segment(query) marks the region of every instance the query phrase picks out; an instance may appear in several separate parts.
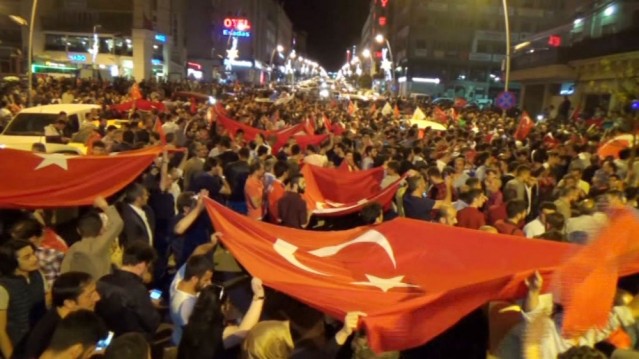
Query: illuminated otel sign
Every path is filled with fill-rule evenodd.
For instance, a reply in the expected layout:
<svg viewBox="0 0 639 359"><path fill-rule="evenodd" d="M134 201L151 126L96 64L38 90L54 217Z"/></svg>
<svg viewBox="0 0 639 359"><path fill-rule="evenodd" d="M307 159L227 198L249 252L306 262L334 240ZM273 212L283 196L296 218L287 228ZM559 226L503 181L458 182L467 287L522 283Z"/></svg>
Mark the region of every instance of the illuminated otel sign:
<svg viewBox="0 0 639 359"><path fill-rule="evenodd" d="M225 18L223 22L224 29L223 30L223 36L246 37L250 37L250 33L251 25L248 19L242 18Z"/></svg>

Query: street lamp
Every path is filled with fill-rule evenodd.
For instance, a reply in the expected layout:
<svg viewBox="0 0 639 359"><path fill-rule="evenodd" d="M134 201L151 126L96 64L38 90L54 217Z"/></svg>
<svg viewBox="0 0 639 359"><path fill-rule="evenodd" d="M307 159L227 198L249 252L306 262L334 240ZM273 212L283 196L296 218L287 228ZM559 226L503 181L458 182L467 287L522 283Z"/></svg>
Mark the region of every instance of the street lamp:
<svg viewBox="0 0 639 359"><path fill-rule="evenodd" d="M507 92L509 88L510 75L511 59L511 41L509 21L508 2L507 0L502 0L503 7L506 37L506 49L505 66L505 71L504 91Z"/></svg>
<svg viewBox="0 0 639 359"><path fill-rule="evenodd" d="M368 49L364 49L362 52L362 56L365 58L370 58L371 56L371 51Z"/></svg>
<svg viewBox="0 0 639 359"><path fill-rule="evenodd" d="M33 74L32 64L33 58L33 43L34 27L36 16L38 0L33 0L30 22L29 23L29 29L28 52L28 92L27 96L28 102L28 107L31 107L33 105L32 100Z"/></svg>
<svg viewBox="0 0 639 359"><path fill-rule="evenodd" d="M271 70L269 73L269 82L273 81L272 80L273 64L274 57L276 52L280 54L284 51L284 47L283 46L278 44L273 50L271 54L269 65Z"/></svg>
<svg viewBox="0 0 639 359"><path fill-rule="evenodd" d="M28 24L27 20L17 15L8 15L9 18L17 24L21 26L27 26Z"/></svg>
<svg viewBox="0 0 639 359"><path fill-rule="evenodd" d="M391 46L388 40L382 34L378 34L375 38L376 42L377 42L381 44L385 42L386 45L388 49L390 59L391 67L391 71L390 69L391 74L391 78L394 83L395 78L394 63L393 54Z"/></svg>

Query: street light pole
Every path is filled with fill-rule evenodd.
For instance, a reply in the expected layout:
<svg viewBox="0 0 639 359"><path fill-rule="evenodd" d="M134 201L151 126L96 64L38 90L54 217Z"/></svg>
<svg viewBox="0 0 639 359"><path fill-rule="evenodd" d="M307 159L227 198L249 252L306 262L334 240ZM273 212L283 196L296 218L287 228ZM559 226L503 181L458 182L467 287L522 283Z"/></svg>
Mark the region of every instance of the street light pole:
<svg viewBox="0 0 639 359"><path fill-rule="evenodd" d="M511 39L509 22L509 18L508 5L507 0L502 0L503 9L504 13L505 33L506 37L506 46L505 69L505 74L504 91L508 93L510 77L511 57Z"/></svg>
<svg viewBox="0 0 639 359"><path fill-rule="evenodd" d="M281 53L283 50L283 46L281 45L277 45L273 50L271 54L269 65L271 70L269 73L269 82L273 81L272 80L273 67L273 63L275 52Z"/></svg>
<svg viewBox="0 0 639 359"><path fill-rule="evenodd" d="M29 108L33 105L32 93L33 81L33 71L32 67L33 53L33 41L34 27L36 16L38 0L33 0L31 15L29 26L28 54L28 89L27 100Z"/></svg>

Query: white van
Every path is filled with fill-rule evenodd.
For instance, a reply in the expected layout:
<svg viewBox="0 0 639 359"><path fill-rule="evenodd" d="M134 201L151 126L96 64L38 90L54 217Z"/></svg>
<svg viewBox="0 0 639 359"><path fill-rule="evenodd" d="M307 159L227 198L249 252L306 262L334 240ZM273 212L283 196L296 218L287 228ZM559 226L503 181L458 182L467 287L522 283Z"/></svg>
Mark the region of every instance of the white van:
<svg viewBox="0 0 639 359"><path fill-rule="evenodd" d="M61 112L65 112L69 121L68 125L74 133L78 131L81 125L85 120L93 109L100 109L102 106L95 104L56 104L27 108L19 112L9 123L0 136L0 148L8 148L24 150L31 150L32 145L39 142L45 144L47 153L71 153L84 154L83 146L77 146L64 144L46 143L44 132L45 127L55 122Z"/></svg>

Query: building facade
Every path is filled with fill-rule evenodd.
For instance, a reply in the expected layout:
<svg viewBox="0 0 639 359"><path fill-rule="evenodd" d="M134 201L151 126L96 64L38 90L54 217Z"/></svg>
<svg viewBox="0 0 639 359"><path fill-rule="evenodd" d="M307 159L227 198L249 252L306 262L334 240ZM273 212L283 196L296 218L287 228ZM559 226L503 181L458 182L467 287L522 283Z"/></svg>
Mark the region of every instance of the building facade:
<svg viewBox="0 0 639 359"><path fill-rule="evenodd" d="M637 45L639 34L639 3L633 1L618 0L593 2L577 8L570 21L563 26L543 32L532 37L526 47L514 55L512 79L522 84L521 107L533 113L540 113L552 105L556 107L563 101L564 96L568 96L573 106L586 116L592 115L598 111L607 112L613 110L621 110L629 96L639 96L639 53ZM551 36L554 40L554 46L549 46Z"/></svg>
<svg viewBox="0 0 639 359"><path fill-rule="evenodd" d="M491 99L504 88L503 64L506 52L506 35L503 6L501 0L386 0L387 18L380 23L380 17L375 24L389 38L394 55L394 65L400 94L423 93L436 97L449 97L460 96L472 100ZM515 0L508 2L511 41L513 45L543 29L550 28L562 22L578 0Z"/></svg>
<svg viewBox="0 0 639 359"><path fill-rule="evenodd" d="M203 81L223 77L256 83L262 83L268 80L270 59L274 56L278 45L282 45L287 53L293 48L294 33L292 24L281 5L274 0L188 0L187 22L187 33L199 35L187 38L188 67L194 69L199 67Z"/></svg>
<svg viewBox="0 0 639 359"><path fill-rule="evenodd" d="M178 79L184 78L186 74L186 34L184 30L184 3L179 0L52 0L38 2L33 43L33 68L35 73L67 75L95 76L97 72L104 77L124 76L134 78L138 81L151 78ZM22 0L22 16L29 20L32 4L32 0ZM22 32L22 47L25 54L28 48L28 31L25 27Z"/></svg>

